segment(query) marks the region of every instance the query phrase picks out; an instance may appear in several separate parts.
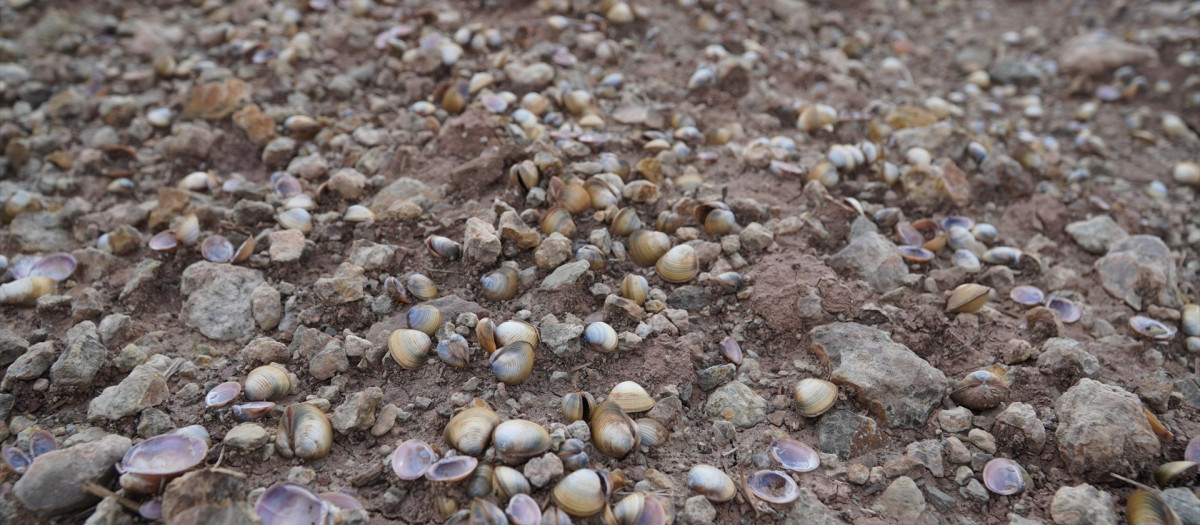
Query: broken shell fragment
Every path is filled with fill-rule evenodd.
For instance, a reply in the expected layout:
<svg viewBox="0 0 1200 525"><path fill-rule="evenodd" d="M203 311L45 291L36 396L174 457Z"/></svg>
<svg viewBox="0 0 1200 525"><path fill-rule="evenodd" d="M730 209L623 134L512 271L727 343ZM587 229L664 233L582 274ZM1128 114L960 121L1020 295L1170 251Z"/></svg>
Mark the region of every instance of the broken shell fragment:
<svg viewBox="0 0 1200 525"><path fill-rule="evenodd" d="M55 287L55 281L48 277L35 276L31 277L25 277L0 285L0 304L7 305L33 305L37 299L54 291Z"/></svg>
<svg viewBox="0 0 1200 525"><path fill-rule="evenodd" d="M733 499L736 494L736 486L731 478L719 469L704 464L695 466L688 472L687 483L688 488L714 502L724 502Z"/></svg>
<svg viewBox="0 0 1200 525"><path fill-rule="evenodd" d="M1154 477L1158 485L1164 487L1169 486L1179 481L1193 477L1195 473L1194 470L1198 463L1191 461L1175 461L1166 463L1160 466L1155 470ZM1192 471L1189 476L1189 471Z"/></svg>
<svg viewBox="0 0 1200 525"><path fill-rule="evenodd" d="M986 488L994 493L1002 495L1012 495L1022 492L1032 486L1032 480L1026 471L1017 462L1003 458L995 458L987 462L983 470L983 478Z"/></svg>

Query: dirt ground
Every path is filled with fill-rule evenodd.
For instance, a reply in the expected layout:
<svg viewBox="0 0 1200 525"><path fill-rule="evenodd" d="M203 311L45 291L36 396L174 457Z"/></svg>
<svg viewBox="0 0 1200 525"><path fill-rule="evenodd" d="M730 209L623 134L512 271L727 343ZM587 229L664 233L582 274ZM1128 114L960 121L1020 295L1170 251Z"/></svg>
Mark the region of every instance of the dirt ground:
<svg viewBox="0 0 1200 525"><path fill-rule="evenodd" d="M1162 343L1136 337L1126 323L1136 312L1100 287L1094 264L1103 255L1086 251L1064 231L1067 224L1107 213L1128 233L1159 236L1173 251L1181 293L1195 299L1200 276L1196 189L1171 177L1175 163L1196 159L1200 139L1168 136L1161 115L1176 114L1190 127L1200 121L1196 68L1183 58L1198 46L1200 27L1189 5L1169 2L959 1L924 2L775 0L642 2L632 23L613 23L588 2L352 0L348 2L95 2L9 0L0 10L1 61L27 69L30 78L0 79L0 198L22 189L39 194L47 208L85 208L69 217L67 252L89 248L115 223L97 219L105 210L142 207L130 224L144 236L139 246L85 277L82 269L56 293L99 298L99 310L1 306L0 325L30 342L61 341L74 324L120 312L130 317L90 388L61 393L35 381L13 381L7 445L33 424L66 438L90 426L135 438L139 417L89 423L88 402L126 376L112 363L129 343L188 362L167 383L171 392L206 392L220 381L243 380L252 367L240 352L254 336L290 343L298 325L383 344L390 330L405 326L405 305L383 297L385 277L424 272L445 295L473 302L464 309L495 320L603 319L608 290L618 294L625 274L638 272L670 298L679 286L618 257L556 292L538 289L549 270L535 268L534 249L521 250L506 238L501 259L536 272L512 300L491 303L481 296L479 277L499 265L445 260L422 245L431 233L462 241L471 216L495 224L502 207L537 210L509 180L508 168L540 151L553 153L568 168L608 152L636 166L652 138L687 146L690 156L659 155L665 176L658 202L633 204L645 223L672 206L690 218L691 203L715 197L729 203L742 227L759 222L775 234L766 249L716 253L701 272L738 271L751 282L736 295L697 278L705 302L667 333L652 333L634 347L607 355L580 349L564 357L540 346L531 377L519 385L498 384L471 331L472 362L460 370L434 360L415 370L401 370L390 360L323 380L314 379L303 355L286 364L300 380L286 404L326 392L334 408L348 395L376 386L405 415L380 438L364 430L336 435L331 453L316 462L225 450L218 444L235 423L228 413L205 409L202 396L172 396L160 406L176 427L203 424L214 438L209 462L246 473L253 488L285 481L294 467L312 468L314 490L353 489L374 523L441 523L434 500L445 495L466 509L465 485L398 481L385 466L392 449L406 439L422 439L446 451L442 430L459 403L481 396L505 419L526 418L554 430L567 424L560 410L561 395L580 390L603 396L619 381L635 380L658 398L679 394L684 405L667 444L618 460L590 451L595 468L620 469L634 484L654 468L674 483L658 490L684 512L687 470L699 463L749 471L780 433L817 446L819 422L794 412L790 388L799 378L830 373L811 350L810 329L882 307L890 314L875 324L953 380L1000 362L1015 339L1040 345L1045 336L1025 324L1025 308L1007 299L1012 284L1033 284L1082 304L1083 319L1062 328L1100 360L1096 379L1137 393L1153 377L1186 378L1195 374L1182 334ZM145 214L190 172L208 170L222 181L239 178L264 187L294 156L321 155L328 169L306 183L310 195L340 167L364 173L367 189L355 200L321 189L303 259L288 264L270 261L265 241L247 264L285 295L285 326L226 341L209 339L184 322L181 274L203 258L194 247L155 253L144 242L167 225L150 225ZM956 285L985 279L953 268L948 249L930 263L910 263L912 278L888 292L831 269L826 259L847 245L855 212L849 197L869 210L896 207L910 220L961 215L996 226L1001 244L1039 255L1043 270L998 287L986 310L976 315L947 315L944 295ZM895 138L875 137L870 124L900 106L928 107L935 96L956 109L940 120L997 156L1040 158L1008 175L948 147L931 152L963 169L971 190L966 201L916 198L900 184L882 183L871 168L843 173L826 197L802 175L778 174L754 159L753 140L782 137L795 143L777 159L811 170L835 145L875 140L888 162L906 164ZM545 123L543 138L532 141L507 111L493 114L475 92L460 115L440 109L445 82L490 72L493 92L593 92L593 109L608 140L575 159L563 153L564 138L579 139L578 116L563 110L564 129ZM1035 483L1024 494L977 503L961 495L951 467L939 478L924 470L920 481L956 498L952 509L928 509L927 523L1009 523L1012 514L1049 523L1055 490L1082 483L1068 472L1050 427L1041 453L1001 448L996 455L1020 461ZM859 485L847 480L851 464L880 467L916 441L944 437L934 410L926 425L913 431L879 425L882 439L859 454L796 477L837 519L857 524L898 522L871 507L891 479ZM186 101L207 68L225 68L250 89L237 106L258 105L270 118L270 134L287 135L286 117L307 114L324 127L274 164L234 118L186 116ZM730 334L749 356L736 375L770 404L766 419L725 442L706 415L697 371L724 363L716 344ZM416 29L397 38L416 50L421 31L451 36L464 27L497 29L502 45L465 51L454 66L405 61L401 51L376 48L375 36L400 24ZM1057 61L1069 38L1099 29L1154 50L1157 57L1087 75ZM331 305L313 291L363 240L397 247L394 260L366 273L366 299ZM195 191L188 210L201 216L202 231L243 237L280 229L272 216L251 224L232 221L238 192ZM1024 362L1010 362L1011 397L1043 412L1074 382ZM1161 462L1181 459L1188 440L1200 433L1197 409L1177 394L1154 412L1174 437L1162 442ZM87 155L104 147L105 132L139 152L132 191L115 192ZM416 217L393 216L374 196L402 176L424 183L427 193ZM753 508L741 497L715 506L715 523L785 523L792 506ZM170 143L188 121L209 129L213 143L198 157ZM962 51L972 48L989 56L992 87L970 89ZM518 83L507 63L552 63L556 80L533 88ZM832 131L797 129L802 107L825 103L839 112ZM672 127L673 114L691 120L700 133L732 130L732 140L682 140ZM994 64L1008 58L1037 71L1002 87ZM153 280L118 298L144 258L161 262ZM1117 517L1135 488L1116 480L1098 486L1112 494ZM24 249L8 226L0 231L0 251L12 262ZM341 218L353 204L371 205L378 219L356 225ZM605 224L590 212L575 215L578 241ZM151 108L172 108L174 129L146 123ZM131 116L107 114L104 100L132 96ZM835 409L870 415L850 392L842 391ZM713 85L688 86L701 64L716 68ZM74 113L54 105L65 89L82 99ZM162 56L171 56L187 73L156 74ZM975 412L975 426L988 430L1000 408ZM617 49L612 61L598 55L594 34ZM749 52L756 56L726 75L727 60ZM354 134L360 128L384 131L376 145ZM638 322L609 319L619 333L638 331ZM55 523L82 523L91 509L56 518ZM1099 104L1093 118L1080 121L1077 111L1090 101ZM616 115L632 107L648 115L633 123ZM1159 318L1177 327L1179 310L1159 309ZM438 105L438 112L422 116L414 102ZM704 182L698 190L686 184L692 169ZM541 504L551 499L546 487L531 494ZM1128 336L1130 344L1112 346L1109 335ZM616 89L602 81L613 73L623 77ZM699 239L720 244L722 238L699 230ZM1155 180L1165 185L1165 196L1151 195ZM273 433L279 415L259 421ZM17 519L37 520L17 503ZM879 230L898 242L889 223Z"/></svg>

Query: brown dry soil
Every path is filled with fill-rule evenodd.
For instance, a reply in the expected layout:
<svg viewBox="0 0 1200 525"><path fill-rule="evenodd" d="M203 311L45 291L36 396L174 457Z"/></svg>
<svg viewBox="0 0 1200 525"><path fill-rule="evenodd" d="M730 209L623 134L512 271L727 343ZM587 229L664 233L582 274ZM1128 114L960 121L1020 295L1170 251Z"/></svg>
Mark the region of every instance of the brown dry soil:
<svg viewBox="0 0 1200 525"><path fill-rule="evenodd" d="M833 143L864 140L862 127L849 122L832 133L804 134L795 128L795 109L801 101L824 101L848 115L960 91L965 74L954 65L954 52L970 41L1034 62L1051 58L1064 40L1094 26L1122 36L1167 25L1192 36L1158 45L1159 61L1136 65L1137 74L1175 86L1170 94L1139 93L1131 100L1102 105L1091 129L1107 143L1107 157L1086 157L1073 146L1072 114L1092 96L1072 89L1070 76L1060 74L1018 93L1040 95L1046 115L1028 123L1033 133L1057 138L1062 149L1044 170L1023 174L1043 186L985 190L970 159L956 159L976 187L968 205L915 205L865 172L846 176L829 194L899 207L911 218L965 215L997 225L1003 245L1025 246L1033 236L1048 270L1041 275L1018 275L1017 282L1064 290L1086 307L1083 322L1065 326L1065 335L1083 341L1102 363L1097 379L1134 391L1160 368L1175 378L1191 374L1181 337L1164 344L1141 342L1120 348L1098 347L1092 321L1104 318L1125 336L1131 310L1099 288L1092 265L1098 257L1081 249L1062 231L1065 224L1100 213L1099 201L1127 232L1160 235L1179 255L1181 290L1194 298L1198 280L1194 270L1195 191L1169 179L1172 163L1196 156L1196 143L1167 140L1157 130L1158 115L1169 111L1195 122L1187 71L1173 57L1196 44L1196 24L1153 2L975 1L898 6L888 1L814 2L744 1L718 4L718 31L695 30L700 7L678 7L672 2L646 2L649 18L603 31L623 45L619 63L602 65L586 53L559 77L587 89L609 72L624 74L623 98L599 103L614 139L604 148L635 164L646 139L607 117L616 106L633 104L691 115L702 131L737 122L746 130L739 142L781 135L796 139L799 164L809 168ZM382 467L394 445L416 437L445 448L441 435L454 394L473 376L482 379L478 392L505 418L526 418L548 426L563 423L558 396L578 389L601 395L621 380L636 380L654 394L675 388L691 394L667 444L620 461L592 453L595 466L622 470L635 482L652 467L669 475L675 486L662 491L683 509L686 471L696 463L716 464L733 473L781 432L816 445L817 421L801 418L791 409L790 384L803 376L828 374L809 348L809 329L839 319L855 320L868 302L895 305L891 318L877 325L953 379L1000 361L1009 340L1038 338L1022 329L1023 312L1001 288L989 311L977 316L949 316L929 285L942 291L970 277L951 271L948 256L910 270L929 276L884 299L864 283L837 275L822 260L845 245L853 212L829 200L804 194L802 178L782 177L744 163L727 148L700 144L694 149L721 153L716 163L696 163L709 191L737 205L739 223L775 223L796 215L822 224L827 235L810 226L777 235L766 253L742 252L752 287L745 301L707 285L709 306L689 313L686 336L653 335L633 350L607 355L582 351L566 359L540 348L532 376L520 386L498 386L476 346L470 367L460 370L433 361L418 370L401 371L393 363L343 374L343 395L378 385L389 402L412 414L381 438L362 431L336 437L329 457L311 462L224 452L220 464L249 474L252 487L271 486L298 464L315 470L317 490L354 489L375 523L439 522L433 498L444 495L466 502L462 487L398 481ZM402 69L385 85L367 81L350 100L312 96L309 114L343 120L343 130L366 124L392 131L393 155L367 189L372 193L402 175L419 179L444 194L417 221L386 220L356 228L337 220L318 225L308 238L314 244L301 262L288 265L255 260L271 284L291 283L300 323L334 334L348 331L380 342L390 328L403 326L403 308L376 315L365 302L326 306L310 291L315 279L332 274L356 238L400 246L395 263L369 275L368 294L384 294L378 277L419 271L433 277L444 294L480 301L480 309L503 321L526 309L535 323L548 314L586 318L602 310L604 296L589 291L596 282L616 290L633 263L619 260L556 293L526 287L514 300L494 305L479 297L478 276L490 269L439 259L421 244L430 232L461 240L467 217L488 216L494 198L522 210L523 200L507 181L507 167L537 150L557 151L553 144L515 143L497 118L473 103L463 115L447 117L432 134L405 107L418 100L432 100L434 86L454 73L446 67L422 74ZM251 367L238 358L245 341L211 342L181 320L180 274L200 257L195 249L164 255L141 247L90 283L104 298L103 314L126 313L132 324L108 348L111 360L130 342L157 337L150 350L189 360L208 353L212 365L187 368L171 378L170 389L242 379ZM103 177L81 173L9 171L4 177L59 201L82 196L96 209L154 199L157 190L200 168L265 184L273 170L228 118L208 122L221 134L205 159L162 157L135 176L139 188L131 195L108 195ZM201 27L219 20L238 30L268 11L267 3L244 0L215 9L182 2L142 3L37 1L19 10L0 6L0 37L14 40L54 9L79 18L92 11L112 13L122 25L143 19L185 28L180 42L168 44L179 58L209 47L196 40ZM715 344L728 333L737 337L757 365L739 371L772 407L766 422L738 432L732 445L719 446L703 410L706 392L684 386L698 379L694 371L723 362ZM1050 431L1042 454L1001 448L999 455L1017 459L1031 473L1036 487L1017 497L995 496L983 506L961 497L952 476L921 479L958 498L957 508L940 513L945 522L1006 523L1010 512L1047 522L1054 490L1079 483L1067 472ZM68 55L47 46L18 59L54 92L75 85L97 91L130 89L121 74L149 70L152 58L126 53L127 33L81 23L66 31L83 36L72 54L105 62L87 86L63 67ZM299 26L316 39L314 59L294 64L325 79L367 63L385 69L399 63L373 48L351 43L389 27L387 20L404 10L383 1L377 19L353 16L342 7L305 15ZM883 523L869 509L884 485L853 485L845 477L850 462L873 467L904 453L906 444L942 434L935 417L917 431L882 428L883 440L858 456L798 477L838 517L850 523ZM554 30L534 2L448 2L420 6L457 15L437 27L447 34L473 21L500 28L508 47L518 29L529 32L524 44L575 43L576 29ZM46 394L18 381L14 413L66 436L85 427L88 401L124 377L109 363L86 391ZM763 45L763 60L747 79L689 91L687 81L711 43L741 54L747 38ZM285 107L291 87L267 68L228 51L205 57L250 81L256 104ZM28 339L60 340L76 321L67 310L2 307L2 324ZM1069 386L1027 362L1015 376L1011 398L1044 410ZM195 399L172 398L161 407L177 426L204 424L218 443L234 422ZM1188 439L1200 432L1196 411L1176 400L1159 416L1176 437L1163 443L1162 460L1179 459ZM783 522L787 506L759 515L741 498L716 505L718 523ZM857 30L872 38L847 74L829 73L847 64L824 54ZM163 261L157 278L121 302L117 295L142 257ZM1012 100L1001 100L998 115L970 103L956 124L1023 120ZM156 80L157 104L180 108L189 80ZM301 401L329 383L313 379L304 362L290 363L301 383L288 401ZM1138 112L1159 139L1153 146L1129 136L1125 120ZM662 202L637 206L644 220L686 193L666 184ZM43 175L75 177L75 185L58 193L38 182ZM205 224L205 230L256 232L275 224ZM135 437L136 417L99 425L108 431ZM879 67L891 55L901 57L913 81ZM1116 482L1101 487L1113 493L1118 514L1132 488ZM353 164L327 143L317 146L333 167ZM1141 190L1153 179L1165 182L1169 195L1157 201ZM319 199L319 211L343 211L350 204L328 194ZM1016 151L1016 134L988 139L991 148ZM837 408L867 415L867 409L842 392ZM1081 183L1065 181L1073 167L1090 167L1094 175ZM3 253L16 256L18 248L5 229L0 238ZM1030 29L1018 45L1005 45L1002 34ZM210 206L233 207L234 196L217 193ZM533 266L532 250L510 257L522 267ZM995 410L976 414L976 425L989 429ZM390 506L383 494L395 486L405 497ZM60 148L78 153L83 140L73 135ZM600 226L589 216L579 216L580 233ZM427 411L412 405L417 396L433 398ZM289 343L292 333L257 333ZM473 64L487 69L487 59L467 53ZM155 130L142 146L161 140L166 132ZM94 235L76 240L78 248L94 245ZM668 294L675 286L646 275ZM58 520L82 523L87 511ZM554 371L568 371L569 380L550 380ZM685 162L668 166L668 175L679 175ZM903 162L901 152L888 151L890 161ZM499 89L511 88L497 69ZM1094 82L1115 82L1107 73Z"/></svg>

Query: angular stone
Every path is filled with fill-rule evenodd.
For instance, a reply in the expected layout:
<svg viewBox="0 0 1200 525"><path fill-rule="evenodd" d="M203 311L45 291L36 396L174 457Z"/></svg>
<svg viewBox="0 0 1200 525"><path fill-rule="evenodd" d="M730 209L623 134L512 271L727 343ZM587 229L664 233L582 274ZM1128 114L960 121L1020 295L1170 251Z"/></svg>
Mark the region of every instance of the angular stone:
<svg viewBox="0 0 1200 525"><path fill-rule="evenodd" d="M539 269L546 270L551 270L557 268L562 264L571 258L571 241L557 232L550 235L542 240L535 251L534 255L535 263Z"/></svg>
<svg viewBox="0 0 1200 525"><path fill-rule="evenodd" d="M82 489L83 482L91 480L107 486L116 476L115 466L133 444L129 438L116 435L107 435L99 440L49 452L36 458L26 473L18 479L13 488L13 493L25 508L44 517L52 516L84 508L99 499Z"/></svg>
<svg viewBox="0 0 1200 525"><path fill-rule="evenodd" d="M970 429L972 424L973 413L967 408L962 406L951 409L943 409L938 414L938 418L939 424L943 431L954 433L964 432Z"/></svg>
<svg viewBox="0 0 1200 525"><path fill-rule="evenodd" d="M564 467L561 459L555 454L551 452L547 452L543 456L531 459L526 463L523 473L533 487L538 488L544 487L564 474Z"/></svg>
<svg viewBox="0 0 1200 525"><path fill-rule="evenodd" d="M261 330L268 331L275 329L282 318L283 310L281 295L278 290L269 284L264 282L255 287L251 294L250 298L252 315L255 322Z"/></svg>
<svg viewBox="0 0 1200 525"><path fill-rule="evenodd" d="M340 168L328 180L328 188L343 199L351 201L358 199L363 193L367 180L363 174L352 168Z"/></svg>
<svg viewBox="0 0 1200 525"><path fill-rule="evenodd" d="M5 328L0 328L0 367L7 366L11 364L27 351L29 347L29 342L20 337L10 330Z"/></svg>
<svg viewBox="0 0 1200 525"><path fill-rule="evenodd" d="M341 434L346 434L352 431L369 429L375 424L376 416L376 408L383 398L383 391L378 387L371 387L348 396L345 401L334 410L330 418L332 427Z"/></svg>
<svg viewBox="0 0 1200 525"><path fill-rule="evenodd" d="M944 447L940 441L936 439L931 439L910 443L906 448L906 455L920 461L931 474L936 477L944 477L945 473L943 454Z"/></svg>
<svg viewBox="0 0 1200 525"><path fill-rule="evenodd" d="M845 522L837 518L835 512L827 508L809 487L800 487L799 496L787 513L784 523L786 525L845 525Z"/></svg>
<svg viewBox="0 0 1200 525"><path fill-rule="evenodd" d="M246 452L256 450L268 443L271 438L271 436L260 424L248 422L239 424L228 431L223 439L223 443L227 446L235 450Z"/></svg>
<svg viewBox="0 0 1200 525"><path fill-rule="evenodd" d="M395 255L396 247L391 245L379 244L367 242L361 244L356 242L352 248L349 258L350 262L361 267L367 271L373 271L385 268L395 260Z"/></svg>
<svg viewBox="0 0 1200 525"><path fill-rule="evenodd" d="M492 224L475 217L471 217L467 220L464 232L463 257L467 260L487 265L495 263L501 253L501 243Z"/></svg>
<svg viewBox="0 0 1200 525"><path fill-rule="evenodd" d="M1083 345L1075 340L1066 338L1054 337L1043 343L1037 362L1040 369L1046 374L1062 378L1093 377L1099 371L1100 365L1096 357L1084 350Z"/></svg>
<svg viewBox="0 0 1200 525"><path fill-rule="evenodd" d="M302 231L291 229L276 231L268 233L268 240L269 246L268 253L272 262L283 263L293 262L298 260L302 257L305 245L305 237Z"/></svg>
<svg viewBox="0 0 1200 525"><path fill-rule="evenodd" d="M1098 75L1118 68L1122 66L1157 62L1158 56L1153 47L1130 43L1105 31L1095 31L1074 37L1061 44L1058 54L1058 60L1063 72L1069 74Z"/></svg>
<svg viewBox="0 0 1200 525"><path fill-rule="evenodd" d="M92 321L84 321L69 329L66 338L66 347L50 369L51 382L56 390L69 391L79 388L91 386L93 379L105 361L107 353L105 348L100 342L96 326Z"/></svg>
<svg viewBox="0 0 1200 525"><path fill-rule="evenodd" d="M732 380L736 374L736 366L730 363L718 365L699 370L697 371L698 381L698 386L704 391L710 391Z"/></svg>
<svg viewBox="0 0 1200 525"><path fill-rule="evenodd" d="M313 286L313 292L327 304L342 304L363 299L366 280L364 269L349 262L342 262L335 271L333 276L317 279Z"/></svg>
<svg viewBox="0 0 1200 525"><path fill-rule="evenodd" d="M673 308L691 311L697 311L709 305L710 301L704 289L698 286L692 285L684 285L675 288L667 299L667 303Z"/></svg>
<svg viewBox="0 0 1200 525"><path fill-rule="evenodd" d="M824 363L832 368L831 380L835 383L852 387L857 394L857 399L869 408L874 415L893 427L916 429L924 425L934 407L940 402L946 386L946 379L943 373L903 345L893 342L887 332L855 323L835 323L816 327L810 333L814 351Z"/></svg>
<svg viewBox="0 0 1200 525"><path fill-rule="evenodd" d="M1157 237L1146 235L1134 235L1113 244L1106 255L1094 264L1101 284L1110 295L1123 301L1136 310L1142 310L1146 305L1153 304L1170 308L1179 308L1181 304L1177 288L1178 281L1174 261L1166 244Z"/></svg>
<svg viewBox="0 0 1200 525"><path fill-rule="evenodd" d="M242 358L247 364L256 365L268 364L273 362L286 363L290 358L290 353L288 347L282 343L266 337L260 337L253 340L244 347L240 352Z"/></svg>
<svg viewBox="0 0 1200 525"><path fill-rule="evenodd" d="M548 322L543 321L543 324L539 327L542 343L558 356L566 356L577 352L580 348L580 337L585 330L584 325L577 323L570 323Z"/></svg>
<svg viewBox="0 0 1200 525"><path fill-rule="evenodd" d="M1163 491L1162 496L1169 506L1180 518L1183 525L1200 525L1200 499L1195 494L1192 489L1179 487L1167 489Z"/></svg>
<svg viewBox="0 0 1200 525"><path fill-rule="evenodd" d="M590 266L589 262L585 260L580 260L561 265L552 273L546 277L540 285L540 289L546 291L556 291L573 284L589 270Z"/></svg>
<svg viewBox="0 0 1200 525"><path fill-rule="evenodd" d="M818 427L819 448L823 453L835 454L843 460L858 456L870 450L883 445L883 437L873 419L844 410L835 410L821 417Z"/></svg>
<svg viewBox="0 0 1200 525"><path fill-rule="evenodd" d="M218 340L231 340L249 336L253 333L255 325L251 310L251 296L255 288L264 281L261 271L239 266L202 261L193 264L184 270L181 281L181 291L187 298L183 306L182 316L188 326L196 328L207 337Z"/></svg>
<svg viewBox="0 0 1200 525"><path fill-rule="evenodd" d="M1105 254L1113 244L1126 238L1128 234L1107 214L1101 214L1084 221L1070 223L1065 228L1066 233L1071 236L1074 241L1087 251L1096 254Z"/></svg>
<svg viewBox="0 0 1200 525"><path fill-rule="evenodd" d="M705 416L711 420L727 420L742 428L749 428L754 426L765 419L768 406L768 402L744 384L738 381L733 381L719 388L709 395L705 407Z"/></svg>
<svg viewBox="0 0 1200 525"><path fill-rule="evenodd" d="M31 253L44 252L70 251L73 243L68 232L65 228L63 218L60 213L47 211L23 212L16 216L8 226L8 231L16 242L20 252Z"/></svg>
<svg viewBox="0 0 1200 525"><path fill-rule="evenodd" d="M164 493L162 506L164 522L176 525L184 525L254 523L256 516L253 507L245 503L244 499L249 491L246 487L246 475L239 472L218 468L194 470L168 483ZM248 507L248 512L232 513L230 517L239 516L243 519L221 519L220 515L203 511L198 513L193 511L212 507L217 506L235 510L239 507Z"/></svg>
<svg viewBox="0 0 1200 525"><path fill-rule="evenodd" d="M923 494L912 478L905 476L901 476L892 482L876 500L870 509L885 516L911 523L917 519L926 508L926 503Z"/></svg>
<svg viewBox="0 0 1200 525"><path fill-rule="evenodd" d="M716 517L716 510L706 497L701 495L689 497L685 502L684 507L679 519L685 524L703 524L712 523Z"/></svg>
<svg viewBox="0 0 1200 525"><path fill-rule="evenodd" d="M1055 525L1117 525L1118 521L1113 509L1113 498L1109 493L1098 489L1087 483L1073 487L1063 486L1056 491L1051 505L1050 512Z"/></svg>
<svg viewBox="0 0 1200 525"><path fill-rule="evenodd" d="M757 222L753 222L748 225L739 233L738 237L742 248L755 252L764 250L772 244L774 239L774 233Z"/></svg>
<svg viewBox="0 0 1200 525"><path fill-rule="evenodd" d="M152 360L133 369L126 378L116 385L105 388L102 393L89 403L88 412L89 421L105 420L114 421L137 414L143 409L157 405L167 400L169 393L165 377L159 369L162 361Z"/></svg>
<svg viewBox="0 0 1200 525"><path fill-rule="evenodd" d="M53 342L47 341L32 346L11 364L7 368L1 388L7 388L15 380L30 380L38 378L48 370L54 362L58 355Z"/></svg>
<svg viewBox="0 0 1200 525"><path fill-rule="evenodd" d="M878 292L886 292L901 285L908 274L908 267L896 245L879 233L867 231L853 238L845 248L827 259L827 266L848 277L863 280Z"/></svg>
<svg viewBox="0 0 1200 525"><path fill-rule="evenodd" d="M541 236L538 231L526 224L515 211L510 210L502 213L499 219L499 223L500 237L505 240L511 241L517 245L520 249L525 250L531 249L537 247L541 241Z"/></svg>
<svg viewBox="0 0 1200 525"><path fill-rule="evenodd" d="M318 353L309 359L309 372L316 379L323 381L331 378L338 374L349 370L349 360L344 348L343 342L339 340L332 340Z"/></svg>
<svg viewBox="0 0 1200 525"><path fill-rule="evenodd" d="M1110 472L1133 477L1153 466L1160 450L1160 445L1148 422L1139 398L1121 388L1084 378L1055 401L1055 411L1059 418L1056 434L1059 452L1071 474L1092 482L1108 482Z"/></svg>
<svg viewBox="0 0 1200 525"><path fill-rule="evenodd" d="M993 430L1001 445L1010 450L1027 450L1034 453L1040 453L1045 443L1046 433L1044 425L1038 417L1034 407L1028 404L1020 402L1012 402L996 418Z"/></svg>

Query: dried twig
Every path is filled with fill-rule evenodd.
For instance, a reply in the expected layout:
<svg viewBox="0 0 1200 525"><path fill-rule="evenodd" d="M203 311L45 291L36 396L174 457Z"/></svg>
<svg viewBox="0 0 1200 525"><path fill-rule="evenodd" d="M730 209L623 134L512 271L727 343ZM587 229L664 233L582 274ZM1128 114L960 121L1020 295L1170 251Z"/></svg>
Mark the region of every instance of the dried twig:
<svg viewBox="0 0 1200 525"><path fill-rule="evenodd" d="M139 512L141 505L129 499L119 495L107 488L92 480L85 480L81 487L84 491L102 498L112 498L121 505L126 508L135 513Z"/></svg>

